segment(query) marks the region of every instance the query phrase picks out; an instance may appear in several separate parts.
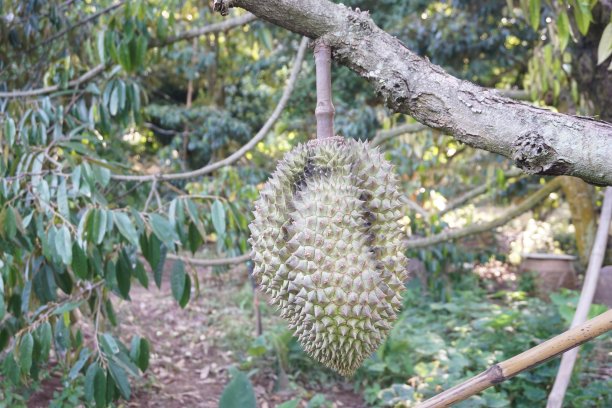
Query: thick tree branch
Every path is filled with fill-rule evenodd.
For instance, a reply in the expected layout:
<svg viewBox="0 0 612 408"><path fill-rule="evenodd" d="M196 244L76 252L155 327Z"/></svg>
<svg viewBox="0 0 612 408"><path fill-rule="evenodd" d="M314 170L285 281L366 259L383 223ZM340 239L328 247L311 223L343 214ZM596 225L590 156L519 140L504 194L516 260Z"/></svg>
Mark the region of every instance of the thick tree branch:
<svg viewBox="0 0 612 408"><path fill-rule="evenodd" d="M47 87L29 90L25 90L4 92L0 92L0 98L16 98L38 96L49 94L57 91L61 89L59 85L55 85ZM90 80L103 72L106 67L106 64L99 64L76 79L68 82L68 87L76 87Z"/></svg>
<svg viewBox="0 0 612 408"><path fill-rule="evenodd" d="M186 31L175 36L169 37L162 41L156 42L152 42L150 46L155 47L159 47L169 45L177 42L191 39L212 33L222 32L250 23L258 18L252 14L249 13L233 18L217 23L210 24L206 26Z"/></svg>
<svg viewBox="0 0 612 408"><path fill-rule="evenodd" d="M541 189L531 195L518 205L508 210L497 218L488 222L473 224L463 228L445 231L433 236L408 241L406 246L410 249L423 248L447 241L462 238L471 235L488 231L503 225L534 207L552 193L560 188L562 180L558 176Z"/></svg>
<svg viewBox="0 0 612 408"><path fill-rule="evenodd" d="M529 173L574 175L594 184L612 186L612 124L581 117L560 114L501 97L496 91L484 89L456 78L408 49L396 38L378 28L367 14L324 0L240 0L226 1L218 0L219 8L242 7L264 20L311 38L320 38L333 48L335 59L370 81L389 107L395 111L411 115L421 123L440 130L471 146L500 154L515 161L517 166Z"/></svg>
<svg viewBox="0 0 612 408"><path fill-rule="evenodd" d="M300 45L288 83L275 109L264 125L254 137L246 144L241 148L226 158L193 171L180 173L145 175L112 175L113 180L128 181L141 181L168 180L187 179L197 177L208 174L221 168L229 165L237 161L260 142L269 132L282 113L292 93L299 74L308 44L308 40L304 38Z"/></svg>

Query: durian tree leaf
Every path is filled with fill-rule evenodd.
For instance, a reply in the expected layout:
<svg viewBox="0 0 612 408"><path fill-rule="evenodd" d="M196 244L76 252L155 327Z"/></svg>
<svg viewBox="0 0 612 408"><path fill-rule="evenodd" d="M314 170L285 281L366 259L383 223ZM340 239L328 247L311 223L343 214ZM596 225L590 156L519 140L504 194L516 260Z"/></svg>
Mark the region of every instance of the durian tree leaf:
<svg viewBox="0 0 612 408"><path fill-rule="evenodd" d="M606 59L612 55L612 21L605 28L600 40L598 47L598 65L603 63Z"/></svg>
<svg viewBox="0 0 612 408"><path fill-rule="evenodd" d="M90 278L87 256L85 252L79 245L75 240L72 247L72 254L73 254L71 267L76 277L84 280Z"/></svg>
<svg viewBox="0 0 612 408"><path fill-rule="evenodd" d="M119 292L124 299L129 299L129 293L131 286L132 267L129 258L125 252L125 250L122 250L119 255L116 267L116 275Z"/></svg>
<svg viewBox="0 0 612 408"><path fill-rule="evenodd" d="M190 287L188 280L188 276L185 272L183 262L180 260L176 260L174 264L171 276L171 288L173 296L177 301L181 307L185 307L187 302L184 301L185 293Z"/></svg>
<svg viewBox="0 0 612 408"><path fill-rule="evenodd" d="M219 408L256 408L257 406L255 394L251 382L245 373L238 371L223 391L219 404Z"/></svg>
<svg viewBox="0 0 612 408"><path fill-rule="evenodd" d="M72 243L70 233L67 226L64 225L57 231L55 244L57 252L60 257L62 261L65 265L70 265L72 262Z"/></svg>
<svg viewBox="0 0 612 408"><path fill-rule="evenodd" d="M128 215L122 212L114 211L113 216L114 222L122 236L132 245L138 245L138 234L131 221Z"/></svg>
<svg viewBox="0 0 612 408"><path fill-rule="evenodd" d="M78 375L82 369L85 365L91 354L90 350L87 348L83 348L80 353L79 357L72 367L69 373L68 377L71 381L75 380Z"/></svg>
<svg viewBox="0 0 612 408"><path fill-rule="evenodd" d="M149 218L152 230L155 235L162 242L170 249L174 248L175 242L179 241L179 239L169 220L157 214L150 214Z"/></svg>
<svg viewBox="0 0 612 408"><path fill-rule="evenodd" d="M225 236L226 228L226 218L225 209L221 202L217 200L215 200L212 206L212 220L214 228L219 238Z"/></svg>
<svg viewBox="0 0 612 408"><path fill-rule="evenodd" d="M119 390L122 397L126 399L129 399L131 395L131 390L130 386L125 370L118 364L115 361L111 360L108 363L108 369L110 374Z"/></svg>
<svg viewBox="0 0 612 408"><path fill-rule="evenodd" d="M134 275L136 278L144 288L148 289L149 282L147 273L144 267L143 263L138 260L137 259L136 264L136 265L134 269Z"/></svg>
<svg viewBox="0 0 612 408"><path fill-rule="evenodd" d="M51 324L47 321L40 325L37 331L38 333L38 340L40 344L40 351L39 353L41 361L46 362L49 358L50 351L51 347L52 337L52 331Z"/></svg>
<svg viewBox="0 0 612 408"><path fill-rule="evenodd" d="M73 302L68 302L59 307L53 311L52 315L60 316L77 308L84 302L82 301L71 301Z"/></svg>
<svg viewBox="0 0 612 408"><path fill-rule="evenodd" d="M19 366L22 373L29 373L32 366L32 356L34 344L34 340L32 334L29 332L22 336L20 341L18 350L19 360Z"/></svg>
<svg viewBox="0 0 612 408"><path fill-rule="evenodd" d="M85 379L85 397L87 401L95 403L95 407L106 407L106 387L107 389L106 378L104 372L100 367L96 361L95 363L90 364L86 372Z"/></svg>

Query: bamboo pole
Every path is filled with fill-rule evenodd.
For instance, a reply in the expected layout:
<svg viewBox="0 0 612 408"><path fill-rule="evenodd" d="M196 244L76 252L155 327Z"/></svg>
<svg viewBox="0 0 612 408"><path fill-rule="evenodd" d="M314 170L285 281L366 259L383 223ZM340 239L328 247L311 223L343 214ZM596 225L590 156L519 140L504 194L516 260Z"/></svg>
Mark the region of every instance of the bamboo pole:
<svg viewBox="0 0 612 408"><path fill-rule="evenodd" d="M605 254L610 224L612 219L612 187L608 187L606 190L598 227L581 293L577 308L571 326L572 328L584 322L587 318L597 285ZM547 408L558 408L562 407L565 394L570 381L573 369L578 352L578 348L576 348L563 355L559 369L552 389L549 395L547 403Z"/></svg>
<svg viewBox="0 0 612 408"><path fill-rule="evenodd" d="M437 395L417 406L417 408L434 408L447 407L464 400L492 386L511 378L520 373L541 364L558 355L576 347L605 333L612 330L612 309L543 343L505 361L494 365L485 371L467 381Z"/></svg>

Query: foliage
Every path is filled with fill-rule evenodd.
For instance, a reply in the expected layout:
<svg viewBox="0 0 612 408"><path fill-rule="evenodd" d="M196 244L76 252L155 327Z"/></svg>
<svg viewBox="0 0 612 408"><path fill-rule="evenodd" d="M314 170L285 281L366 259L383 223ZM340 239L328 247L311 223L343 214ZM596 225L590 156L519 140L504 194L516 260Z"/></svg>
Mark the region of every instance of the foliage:
<svg viewBox="0 0 612 408"><path fill-rule="evenodd" d="M58 406L77 399L101 407L131 395L130 381L148 368L151 351L148 340L120 332L113 304L119 299L129 300L131 287L169 284L179 307L187 307L196 280L179 260L164 277L167 256L228 257L248 253L248 222L259 184L267 178L284 152L314 133L314 70L306 63L289 105L266 140L233 165L196 179L132 181L118 180L117 175L129 173L157 174L196 168L223 158L248 141L269 117L287 79L298 36L260 22L181 40L191 30L222 21L205 2L190 0L157 0L76 2L0 0L0 91L18 91L19 97L0 97L0 348L2 395L7 404L19 405L50 369L64 372L62 391L55 397ZM578 84L566 73L575 39L592 29L600 1L571 2L573 14L564 15L566 1L538 1L444 2L383 0L347 2L371 11L375 21L419 52L459 76L492 87L506 88L526 84L535 98L554 103L562 90L579 101ZM440 350L436 355L444 365L434 367L432 354L421 353L420 373L449 372L455 380L482 366L485 359L478 350L493 350L503 338L489 323L503 315L522 336L502 350L505 356L533 343L529 333L552 334L557 316L535 300L498 306L493 317L465 295L453 297L462 284L455 273L476 258L488 259L496 248L466 250L451 243L411 254L425 263L428 289L437 306L419 302L409 305L423 312L411 317L407 312L394 332L423 337L426 324L465 326L480 343L471 347L456 336L431 340L458 349L467 363L452 366ZM502 172L509 165L494 155L477 152L431 130L389 142L387 157L394 162L405 192L435 212L437 198L457 196L470 185L491 184L488 197L503 205L520 196L538 180L506 181ZM411 120L389 113L364 80L344 67L334 71L334 99L337 109L336 126L343 136L370 140L377 132ZM286 330L268 332L248 350L254 359L274 354L274 364L291 373L312 373L313 367ZM396 347L415 347L394 336L361 374L367 395L375 396L374 378L390 388L384 394L407 391L391 385L415 370L391 359ZM537 370L538 376L515 380L519 386L492 391L484 398L513 399L530 396L528 384L534 381L535 393L541 393L551 376ZM451 225L435 214L430 221L408 213L407 224L414 235L432 235ZM593 385L569 390L577 405L588 398L608 398ZM599 42L599 64L609 61L610 25L606 23ZM542 41L546 17L553 18L552 36ZM428 389L413 389L417 396L432 391ZM312 406L327 404L313 396ZM316 378L333 378L323 371ZM431 388L435 381L423 380Z"/></svg>

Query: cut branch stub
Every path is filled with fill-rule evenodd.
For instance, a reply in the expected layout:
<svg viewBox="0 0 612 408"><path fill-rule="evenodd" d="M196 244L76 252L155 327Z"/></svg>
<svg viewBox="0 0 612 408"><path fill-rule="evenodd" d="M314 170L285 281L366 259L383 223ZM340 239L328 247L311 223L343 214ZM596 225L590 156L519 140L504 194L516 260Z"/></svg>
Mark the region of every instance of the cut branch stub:
<svg viewBox="0 0 612 408"><path fill-rule="evenodd" d="M317 104L315 112L317 123L317 138L322 139L334 136L334 119L335 109L332 102L331 81L331 47L318 40L315 46L314 51L316 70L316 78Z"/></svg>

